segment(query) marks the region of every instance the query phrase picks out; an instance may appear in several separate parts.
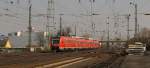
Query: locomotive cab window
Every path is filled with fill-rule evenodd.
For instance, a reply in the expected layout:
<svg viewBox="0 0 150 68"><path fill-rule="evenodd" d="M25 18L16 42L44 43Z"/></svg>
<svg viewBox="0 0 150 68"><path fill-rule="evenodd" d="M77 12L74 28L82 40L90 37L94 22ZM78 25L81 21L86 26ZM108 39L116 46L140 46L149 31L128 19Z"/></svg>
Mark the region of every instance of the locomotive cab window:
<svg viewBox="0 0 150 68"><path fill-rule="evenodd" d="M52 42L54 44L58 44L59 43L59 39L53 39Z"/></svg>

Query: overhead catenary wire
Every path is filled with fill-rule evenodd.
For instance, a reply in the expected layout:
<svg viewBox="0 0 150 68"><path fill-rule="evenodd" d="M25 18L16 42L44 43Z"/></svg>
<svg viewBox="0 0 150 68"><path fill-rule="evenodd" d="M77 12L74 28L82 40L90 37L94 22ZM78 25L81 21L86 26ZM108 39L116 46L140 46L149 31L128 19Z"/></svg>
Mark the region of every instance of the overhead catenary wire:
<svg viewBox="0 0 150 68"><path fill-rule="evenodd" d="M27 20L27 16L24 16L24 14L19 14L17 11L17 13L13 11L11 10L13 9L7 9L9 8L4 9L2 6L0 9L3 11L9 12L10 13L2 14L4 16L13 17L17 19L18 20L24 20L22 21ZM25 10L27 9L22 9ZM14 18L13 20L15 20ZM39 22L38 20L37 22ZM13 4L13 6L14 6L14 5ZM19 21L19 23L20 23L20 22Z"/></svg>
<svg viewBox="0 0 150 68"><path fill-rule="evenodd" d="M28 11L28 8L27 7L23 7L19 5L11 5L11 4L7 3L8 4L8 6L11 6L10 8L8 7L7 8L4 8L4 7L0 7L0 9L6 10L9 11L17 15L19 15L24 17L26 17L25 15L27 14L24 14L25 12L24 11ZM34 15L42 14L36 11L36 8L32 8L32 12L34 12ZM23 12L22 14L17 12L17 13L13 11L20 10L21 9ZM4 0L3 0L4 1ZM12 7L12 8L11 7ZM13 8L13 9L12 9Z"/></svg>

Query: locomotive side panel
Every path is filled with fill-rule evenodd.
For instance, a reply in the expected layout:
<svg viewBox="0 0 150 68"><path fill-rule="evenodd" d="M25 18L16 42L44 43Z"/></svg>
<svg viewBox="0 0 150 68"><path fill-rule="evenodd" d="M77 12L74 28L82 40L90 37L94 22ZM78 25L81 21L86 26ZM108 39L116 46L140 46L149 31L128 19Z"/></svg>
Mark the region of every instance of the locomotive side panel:
<svg viewBox="0 0 150 68"><path fill-rule="evenodd" d="M81 49L92 48L99 48L100 46L98 41L93 40L89 40L77 38L67 37L62 37L64 36L60 37L60 43L59 48L62 49L76 49L76 48L80 49L83 48Z"/></svg>

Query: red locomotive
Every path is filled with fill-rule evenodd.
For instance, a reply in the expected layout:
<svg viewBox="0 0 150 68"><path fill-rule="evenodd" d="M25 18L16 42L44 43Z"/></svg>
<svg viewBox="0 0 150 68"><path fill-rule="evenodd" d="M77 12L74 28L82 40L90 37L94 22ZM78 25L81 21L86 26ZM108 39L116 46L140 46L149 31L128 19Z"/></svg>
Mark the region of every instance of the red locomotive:
<svg viewBox="0 0 150 68"><path fill-rule="evenodd" d="M101 47L101 43L99 41L86 39L82 38L72 37L68 37L63 36L59 37L52 37L51 39L51 43L50 48L51 46L52 50L57 50L72 49L89 49L100 48Z"/></svg>

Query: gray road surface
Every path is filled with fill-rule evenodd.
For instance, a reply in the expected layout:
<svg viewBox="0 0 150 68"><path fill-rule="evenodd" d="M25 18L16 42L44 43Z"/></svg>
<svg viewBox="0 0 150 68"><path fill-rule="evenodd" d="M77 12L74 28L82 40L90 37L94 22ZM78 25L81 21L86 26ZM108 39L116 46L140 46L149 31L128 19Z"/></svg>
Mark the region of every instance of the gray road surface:
<svg viewBox="0 0 150 68"><path fill-rule="evenodd" d="M122 64L121 68L150 68L150 56L134 55L130 55L126 56L126 57L123 63Z"/></svg>

